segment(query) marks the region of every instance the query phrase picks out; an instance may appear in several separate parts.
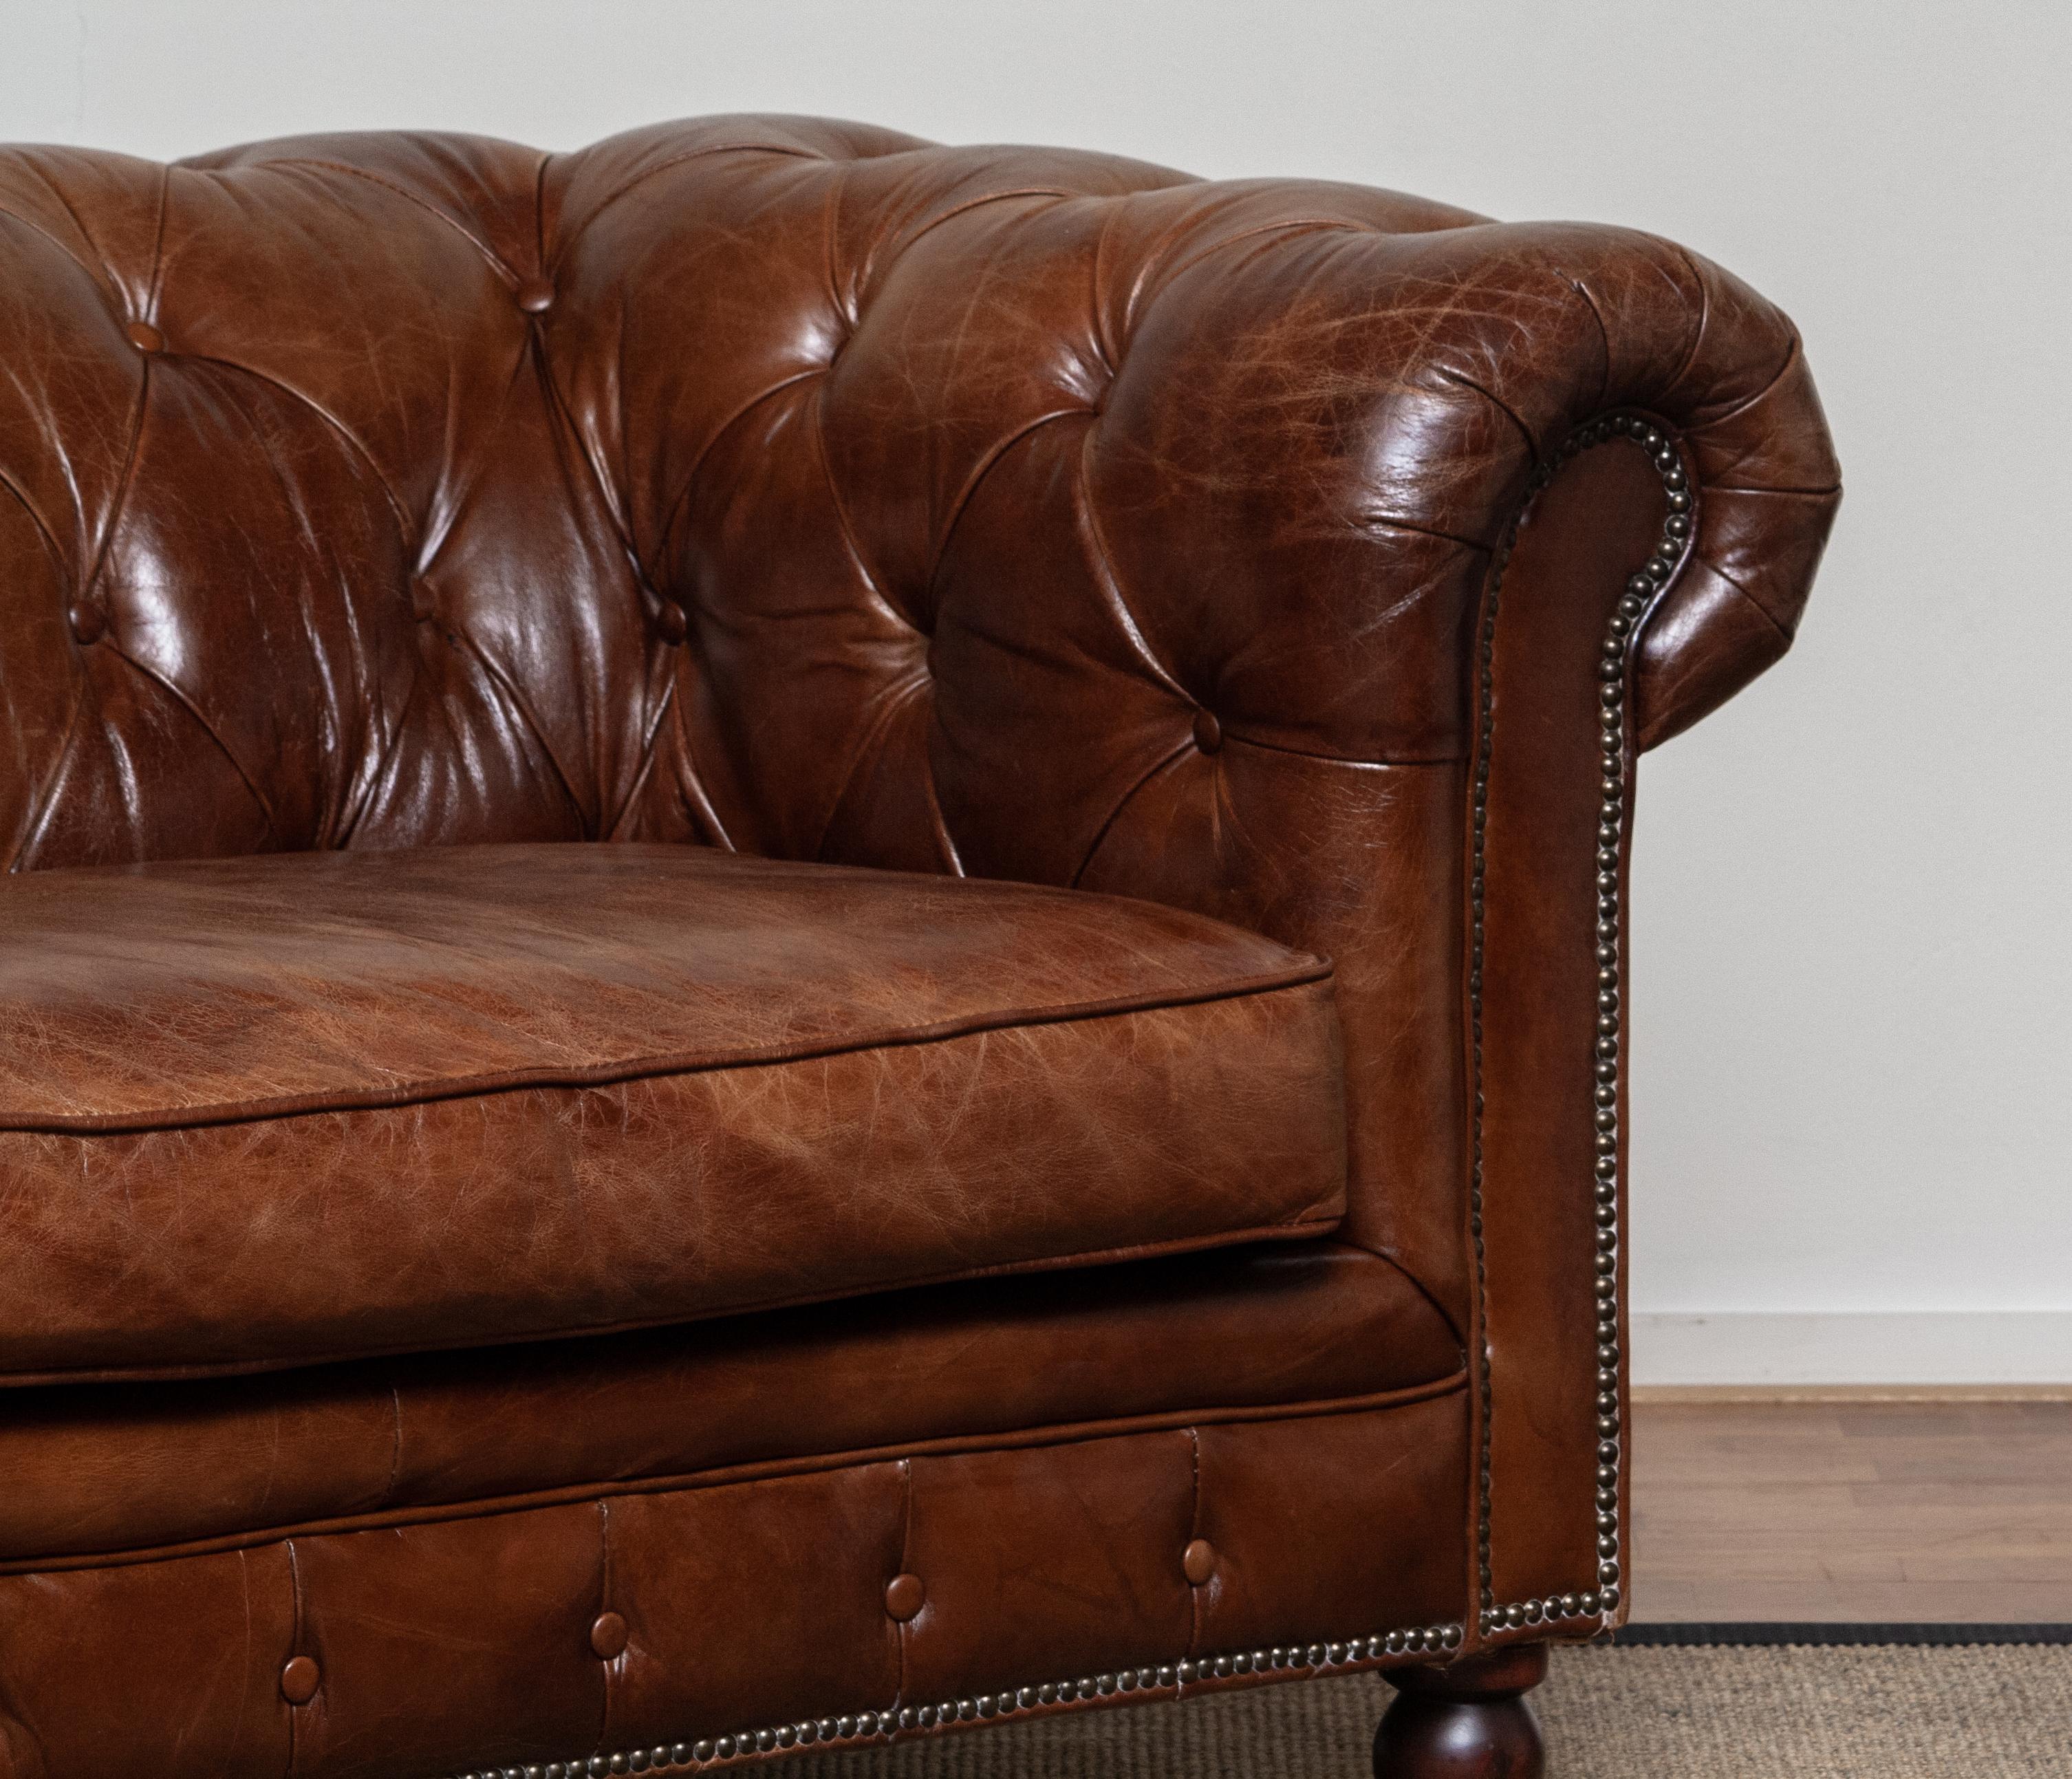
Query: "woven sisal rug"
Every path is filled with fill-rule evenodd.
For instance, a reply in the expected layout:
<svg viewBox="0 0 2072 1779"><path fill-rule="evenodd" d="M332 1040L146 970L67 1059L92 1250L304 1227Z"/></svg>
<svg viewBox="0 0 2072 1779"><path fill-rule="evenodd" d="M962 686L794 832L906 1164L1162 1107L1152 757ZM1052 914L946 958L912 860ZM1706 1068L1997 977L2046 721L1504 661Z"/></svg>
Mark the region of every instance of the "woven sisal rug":
<svg viewBox="0 0 2072 1779"><path fill-rule="evenodd" d="M1550 1747L1549 1779L2066 1779L2072 1775L2072 1644L1949 1646L1779 1644L1734 1646L1646 1645L1560 1650L1548 1680L1534 1695ZM1183 1704L1059 1717L861 1753L805 1759L787 1769L800 1779L1359 1779L1368 1773L1372 1731L1391 1694L1379 1678L1364 1676L1262 1688Z"/></svg>

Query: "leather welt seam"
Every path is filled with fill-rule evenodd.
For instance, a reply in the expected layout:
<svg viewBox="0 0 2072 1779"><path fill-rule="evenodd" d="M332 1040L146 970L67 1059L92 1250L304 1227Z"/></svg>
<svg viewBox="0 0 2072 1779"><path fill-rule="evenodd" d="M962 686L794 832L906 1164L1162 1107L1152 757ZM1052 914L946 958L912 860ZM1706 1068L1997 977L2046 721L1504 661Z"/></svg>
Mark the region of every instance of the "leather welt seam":
<svg viewBox="0 0 2072 1779"><path fill-rule="evenodd" d="M1336 754L1261 740L1227 728L1223 731L1223 745L1251 747L1314 762L1321 765L1369 771L1407 771L1456 767L1466 763L1467 754L1459 752L1427 756L1371 759Z"/></svg>
<svg viewBox="0 0 2072 1779"><path fill-rule="evenodd" d="M1727 482L1707 480L1701 483L1702 492L1709 495L1732 494L1737 495L1787 499L1824 499L1840 495L1843 486L1839 480L1811 486L1756 486Z"/></svg>
<svg viewBox="0 0 2072 1779"><path fill-rule="evenodd" d="M417 1337L380 1345L360 1342L250 1360L206 1359L159 1366L74 1366L35 1370L0 1367L0 1402L12 1391L71 1384L169 1383L267 1374L315 1366L455 1351L479 1351L692 1325L972 1281L1045 1274L1213 1251L1268 1241L1301 1243L1334 1234L1343 1221L1342 1186L1322 1200L1272 1223L1229 1226L1209 1233L895 1276L809 1292L794 1292L615 1321L466 1335L440 1341Z"/></svg>
<svg viewBox="0 0 2072 1779"><path fill-rule="evenodd" d="M841 1039L805 1040L734 1052L668 1054L570 1068L545 1067L406 1083L386 1091L350 1090L131 1112L67 1115L0 1114L0 1133L115 1136L347 1111L374 1111L448 1100L534 1090L576 1091L662 1077L722 1072L952 1042L999 1031L1116 1018L1294 992L1330 983L1332 964L1319 960L1306 969L1179 992L1160 992L1046 1008L1003 1010Z"/></svg>
<svg viewBox="0 0 2072 1779"><path fill-rule="evenodd" d="M687 1471L555 1485L462 1501L426 1502L123 1551L60 1553L0 1559L0 1575L124 1567L284 1542L288 1539L475 1518L631 1495L692 1493L713 1488L843 1470L913 1457L953 1456L976 1452L1059 1447L1161 1433L1201 1425L1245 1424L1327 1418L1411 1407L1466 1392L1466 1378L1457 1373L1424 1383L1355 1395L1303 1401L1160 1411L1116 1420L1059 1423L972 1435L941 1436L833 1452L800 1454Z"/></svg>

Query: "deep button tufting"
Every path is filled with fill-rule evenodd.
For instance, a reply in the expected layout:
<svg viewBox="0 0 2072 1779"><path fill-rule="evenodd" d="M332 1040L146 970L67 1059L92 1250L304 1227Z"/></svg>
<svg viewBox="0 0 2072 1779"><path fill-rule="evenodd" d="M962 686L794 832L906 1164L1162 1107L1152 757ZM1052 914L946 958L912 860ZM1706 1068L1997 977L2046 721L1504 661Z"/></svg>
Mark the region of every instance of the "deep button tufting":
<svg viewBox="0 0 2072 1779"><path fill-rule="evenodd" d="M656 632L664 643L672 646L681 645L688 634L688 619L682 606L672 601L664 599L660 602L655 618Z"/></svg>
<svg viewBox="0 0 2072 1779"><path fill-rule="evenodd" d="M601 1660L608 1662L615 1660L624 1653L628 1643L628 1631L625 1619L617 1613L608 1611L601 1614L594 1621L590 1630L590 1645L594 1654Z"/></svg>
<svg viewBox="0 0 2072 1779"><path fill-rule="evenodd" d="M1206 709L1197 711L1193 725L1193 733L1196 746L1202 754L1213 754L1219 751L1223 744L1223 736L1220 724L1213 713Z"/></svg>
<svg viewBox="0 0 2072 1779"><path fill-rule="evenodd" d="M150 355L163 351L166 344L165 337L158 327L141 321L130 323L125 329L126 338L139 351Z"/></svg>
<svg viewBox="0 0 2072 1779"><path fill-rule="evenodd" d="M282 1670L279 1683L282 1697L292 1706L306 1704L318 1692L321 1678L319 1664L308 1655L298 1655L289 1659Z"/></svg>
<svg viewBox="0 0 2072 1779"><path fill-rule="evenodd" d="M544 314L552 307L555 299L555 293L552 284L544 277L529 277L521 281L515 290L514 299L518 307L525 313L534 315Z"/></svg>
<svg viewBox="0 0 2072 1779"><path fill-rule="evenodd" d="M1186 1546L1182 1554L1182 1567L1185 1576L1190 1585L1198 1587L1207 1583L1215 1573L1217 1559L1215 1550L1206 1539L1195 1539Z"/></svg>
<svg viewBox="0 0 2072 1779"><path fill-rule="evenodd" d="M921 1578L911 1573L902 1573L893 1578L886 1588L885 1604L887 1615L896 1621L906 1622L917 1615L925 1602L926 1589Z"/></svg>
<svg viewBox="0 0 2072 1779"><path fill-rule="evenodd" d="M98 641L105 632L105 615L98 606L86 602L81 602L69 606L67 615L74 636L80 644L89 645Z"/></svg>

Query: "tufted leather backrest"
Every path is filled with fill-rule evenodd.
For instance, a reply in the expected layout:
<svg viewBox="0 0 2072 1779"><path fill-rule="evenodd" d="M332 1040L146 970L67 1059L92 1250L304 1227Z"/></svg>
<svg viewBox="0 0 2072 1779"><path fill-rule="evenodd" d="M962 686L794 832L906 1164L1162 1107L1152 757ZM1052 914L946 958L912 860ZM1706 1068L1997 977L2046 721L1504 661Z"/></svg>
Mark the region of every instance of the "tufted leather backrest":
<svg viewBox="0 0 2072 1779"><path fill-rule="evenodd" d="M857 126L723 120L648 130L565 158L473 138L393 136L294 139L166 167L101 154L22 150L0 158L0 475L15 498L0 504L0 832L14 866L288 848L643 833L794 854L1071 879L1134 783L1185 747L1201 700L1266 738L1318 721L1287 708L1240 602L1204 598L1198 574L1106 535L1158 413L1116 376L1152 292L1265 215L1284 238L1286 187L1194 193L1177 174L1083 154L938 150ZM1342 189L1314 195L1319 236L1461 220L1435 205ZM1023 685L1061 746L997 729L1003 676ZM1138 405L1097 430L1117 394Z"/></svg>
<svg viewBox="0 0 2072 1779"><path fill-rule="evenodd" d="M1080 884L1196 906L1337 957L1355 1079L1355 1173L1427 1181L1394 1210L1356 1189L1353 1234L1404 1255L1461 1319L1461 852L1474 625L1492 548L1536 464L1591 413L1643 406L1679 429L1705 482L1692 556L1651 627L1639 692L1651 740L1692 720L1783 649L1832 511L1833 465L1789 324L1750 291L1665 243L1615 230L1506 226L1398 194L1288 181L1205 184L1144 164L1067 151L940 149L853 125L735 117L656 127L565 156L471 138L404 134L294 138L170 166L62 149L0 151L0 844L13 868L298 848L551 838L677 838L787 856Z"/></svg>

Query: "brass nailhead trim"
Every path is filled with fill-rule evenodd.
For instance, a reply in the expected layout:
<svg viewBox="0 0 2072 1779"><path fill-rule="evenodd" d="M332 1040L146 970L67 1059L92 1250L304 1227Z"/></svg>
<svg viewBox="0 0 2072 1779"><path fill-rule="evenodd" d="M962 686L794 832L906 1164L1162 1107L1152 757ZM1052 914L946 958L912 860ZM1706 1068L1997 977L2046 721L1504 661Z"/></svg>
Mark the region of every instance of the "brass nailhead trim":
<svg viewBox="0 0 2072 1779"><path fill-rule="evenodd" d="M1622 925L1619 871L1625 821L1631 651L1642 620L1687 553L1694 529L1689 477L1671 434L1642 416L1601 417L1569 435L1551 459L1534 469L1523 507L1497 551L1479 646L1478 760L1473 791L1470 991L1474 1080L1470 1218L1478 1295L1486 1284L1482 1215L1482 971L1483 954L1484 854L1490 750L1493 731L1492 646L1502 580L1525 512L1561 466L1584 451L1618 437L1632 440L1646 453L1664 487L1669 509L1654 552L1628 580L1603 637L1598 672L1601 784L1597 854L1598 992L1594 1044L1597 1386L1595 1430L1597 1440L1595 1506L1598 1563L1591 1586L1557 1596L1499 1604L1494 1599L1490 1555L1491 1469L1487 1424L1491 1366L1486 1337L1478 1359L1484 1422L1477 1539L1482 1635L1609 1617L1621 1600L1622 1530L1618 1519L1619 1484L1626 1449L1620 1407L1618 1285L1620 1201L1618 1102L1622 1029Z"/></svg>
<svg viewBox="0 0 2072 1779"><path fill-rule="evenodd" d="M604 1779L604 1776L655 1771L684 1771L774 1752L820 1745L845 1747L930 1731L956 1723L1007 1719L1026 1711L1141 1692L1169 1692L1249 1674L1311 1674L1423 1654L1442 1654L1461 1648L1465 1629L1454 1623L1301 1646L1264 1648L975 1695L933 1704L906 1705L847 1715L808 1719L691 1741L678 1741L563 1761L471 1770L448 1779Z"/></svg>

